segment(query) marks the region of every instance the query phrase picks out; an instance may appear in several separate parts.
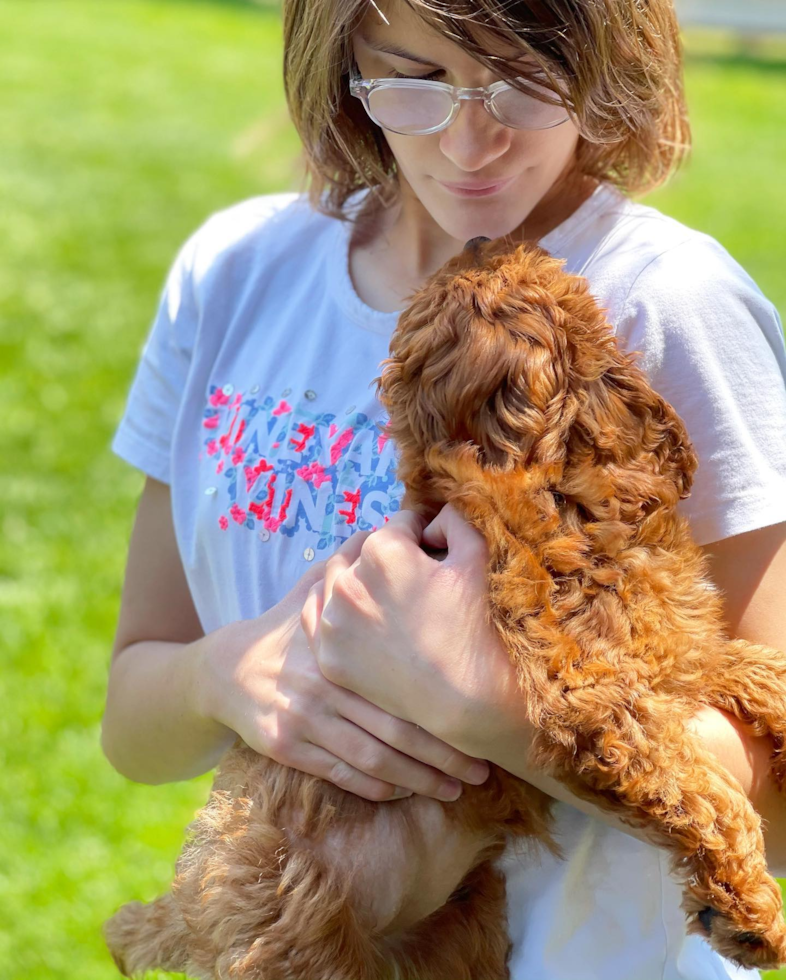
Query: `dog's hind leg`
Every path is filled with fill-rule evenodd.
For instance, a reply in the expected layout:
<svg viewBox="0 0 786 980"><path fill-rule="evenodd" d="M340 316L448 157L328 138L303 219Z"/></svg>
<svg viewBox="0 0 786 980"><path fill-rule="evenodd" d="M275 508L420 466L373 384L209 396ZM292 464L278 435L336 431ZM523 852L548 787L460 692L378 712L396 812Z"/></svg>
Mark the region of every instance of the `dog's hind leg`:
<svg viewBox="0 0 786 980"><path fill-rule="evenodd" d="M772 774L779 788L783 790L786 782L786 652L741 640L732 640L724 643L718 654L712 670L702 679L701 698L706 703L729 713L750 726L751 735L759 736L771 736L775 745L771 761Z"/></svg>

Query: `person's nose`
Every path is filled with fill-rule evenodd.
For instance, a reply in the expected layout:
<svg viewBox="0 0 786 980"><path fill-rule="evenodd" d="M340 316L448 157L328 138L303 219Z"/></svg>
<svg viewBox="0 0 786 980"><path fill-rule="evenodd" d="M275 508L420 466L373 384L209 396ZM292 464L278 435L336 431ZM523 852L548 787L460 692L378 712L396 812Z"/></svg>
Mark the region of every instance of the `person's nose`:
<svg viewBox="0 0 786 980"><path fill-rule="evenodd" d="M512 131L497 121L485 107L481 99L462 100L460 109L450 126L440 133L440 148L444 155L456 166L457 170L469 173L479 171L504 154L510 146Z"/></svg>

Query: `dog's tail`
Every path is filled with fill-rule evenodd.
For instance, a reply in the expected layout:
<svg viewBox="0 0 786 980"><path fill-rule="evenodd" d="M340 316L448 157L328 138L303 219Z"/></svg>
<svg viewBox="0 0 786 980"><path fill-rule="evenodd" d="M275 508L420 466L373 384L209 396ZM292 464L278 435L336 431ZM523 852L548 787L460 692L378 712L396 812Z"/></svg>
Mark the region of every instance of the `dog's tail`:
<svg viewBox="0 0 786 980"><path fill-rule="evenodd" d="M169 893L150 903L135 901L122 906L116 914L104 923L103 934L108 948L117 967L124 976L132 977L148 970L158 969L174 972L186 972L189 942L189 931L173 895Z"/></svg>

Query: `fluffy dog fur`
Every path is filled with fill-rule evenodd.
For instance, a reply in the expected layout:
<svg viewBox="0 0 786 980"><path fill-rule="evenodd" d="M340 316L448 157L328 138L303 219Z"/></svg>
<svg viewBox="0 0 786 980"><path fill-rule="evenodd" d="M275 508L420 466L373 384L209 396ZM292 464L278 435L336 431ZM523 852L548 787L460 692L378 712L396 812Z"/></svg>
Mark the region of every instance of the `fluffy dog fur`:
<svg viewBox="0 0 786 980"><path fill-rule="evenodd" d="M649 384L632 356L622 352L586 285L538 247L473 243L419 289L397 326L378 386L400 454L399 477L406 486L405 505L431 518L449 501L484 535L489 547L489 613L517 668L522 708L537 734L530 761L564 782L576 794L651 832L653 842L671 851L673 872L683 884L688 931L702 934L721 953L747 966L772 969L786 960L786 940L779 887L767 871L759 818L739 785L690 732L687 724L702 702L732 712L756 734L773 737L772 770L780 786L786 771L786 660L775 650L729 639L724 630L721 599L706 577L705 561L675 507L689 492L697 462L682 421ZM508 977L504 882L494 863L511 836L559 852L549 832L549 798L496 766L483 786L465 786L459 801L445 804L421 797L376 804L259 756L238 740L222 761L209 802L192 823L171 893L149 904L127 904L104 926L107 942L120 970L128 976L156 966L202 978L245 980L501 980Z"/></svg>

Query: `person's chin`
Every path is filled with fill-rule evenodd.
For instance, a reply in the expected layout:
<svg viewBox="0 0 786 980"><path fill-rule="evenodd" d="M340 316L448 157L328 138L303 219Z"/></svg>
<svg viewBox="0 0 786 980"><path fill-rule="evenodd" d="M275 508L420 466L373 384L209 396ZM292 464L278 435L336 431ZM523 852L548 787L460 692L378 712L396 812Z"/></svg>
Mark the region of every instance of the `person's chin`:
<svg viewBox="0 0 786 980"><path fill-rule="evenodd" d="M493 239L512 233L525 219L528 212L514 184L503 189L500 194L486 197L460 197L452 194L437 183L436 189L433 182L428 194L428 209L434 219L450 236L463 243L474 237L483 236Z"/></svg>
<svg viewBox="0 0 786 980"><path fill-rule="evenodd" d="M430 210L433 218L449 236L463 243L474 237L483 236L494 239L510 234L519 227L526 217L526 213L512 215L510 208L497 205L492 207L488 202L483 203L481 199L458 201L454 207L447 208L443 205L435 205Z"/></svg>

